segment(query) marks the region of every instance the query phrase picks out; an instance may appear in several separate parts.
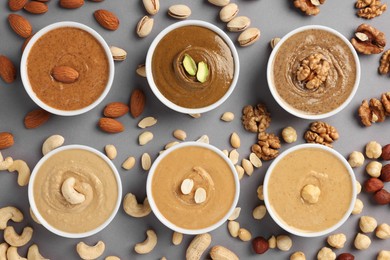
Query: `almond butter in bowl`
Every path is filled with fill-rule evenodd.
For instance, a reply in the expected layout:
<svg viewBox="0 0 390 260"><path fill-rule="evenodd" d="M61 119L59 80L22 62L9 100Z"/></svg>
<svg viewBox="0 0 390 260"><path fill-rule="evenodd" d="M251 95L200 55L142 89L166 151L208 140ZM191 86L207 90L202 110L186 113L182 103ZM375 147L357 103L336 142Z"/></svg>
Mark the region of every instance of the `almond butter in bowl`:
<svg viewBox="0 0 390 260"><path fill-rule="evenodd" d="M54 114L66 116L78 115L87 112L99 104L104 98L110 90L114 75L114 68L113 59L109 47L101 36L94 30L82 24L74 22L58 22L50 25L44 28L34 35L27 45L23 54L21 64L21 75L23 84L27 92L34 102L45 110Z"/></svg>

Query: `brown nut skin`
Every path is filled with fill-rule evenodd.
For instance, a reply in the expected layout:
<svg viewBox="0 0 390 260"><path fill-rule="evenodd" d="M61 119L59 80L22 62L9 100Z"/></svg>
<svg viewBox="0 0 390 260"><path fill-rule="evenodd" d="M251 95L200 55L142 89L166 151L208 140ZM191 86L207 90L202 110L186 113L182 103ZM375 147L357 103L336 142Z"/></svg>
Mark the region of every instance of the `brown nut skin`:
<svg viewBox="0 0 390 260"><path fill-rule="evenodd" d="M390 194L387 190L383 189L382 189L378 191L374 194L374 199L377 204L382 205L390 204Z"/></svg>
<svg viewBox="0 0 390 260"><path fill-rule="evenodd" d="M337 256L336 260L354 260L355 258L352 254L348 253L344 253L340 254L339 256Z"/></svg>
<svg viewBox="0 0 390 260"><path fill-rule="evenodd" d="M266 252L269 248L269 244L268 240L260 236L255 238L252 241L252 247L256 254L262 254Z"/></svg>
<svg viewBox="0 0 390 260"><path fill-rule="evenodd" d="M381 172L380 179L384 182L390 182L390 164L387 164L383 166Z"/></svg>
<svg viewBox="0 0 390 260"><path fill-rule="evenodd" d="M384 184L380 179L376 178L371 178L367 180L366 180L363 185L365 191L371 193L377 192L377 191L381 190L384 186Z"/></svg>
<svg viewBox="0 0 390 260"><path fill-rule="evenodd" d="M381 156L383 160L388 160L386 161L390 160L390 144L388 144L382 147L382 152Z"/></svg>

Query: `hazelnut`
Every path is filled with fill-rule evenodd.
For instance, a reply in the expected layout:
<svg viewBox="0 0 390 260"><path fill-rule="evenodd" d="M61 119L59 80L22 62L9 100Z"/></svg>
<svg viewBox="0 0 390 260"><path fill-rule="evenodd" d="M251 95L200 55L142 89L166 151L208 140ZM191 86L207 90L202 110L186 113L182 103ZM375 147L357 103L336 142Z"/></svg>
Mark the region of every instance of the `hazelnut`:
<svg viewBox="0 0 390 260"><path fill-rule="evenodd" d="M364 205L362 201L360 199L356 199L354 207L352 211L352 215L356 215L361 213L363 209Z"/></svg>
<svg viewBox="0 0 390 260"><path fill-rule="evenodd" d="M359 232L355 238L354 243L355 248L359 250L363 250L367 249L370 245L371 243L371 239L367 236L363 234L360 233Z"/></svg>
<svg viewBox="0 0 390 260"><path fill-rule="evenodd" d="M356 180L356 193L359 194L361 193L362 186L361 186L360 182Z"/></svg>
<svg viewBox="0 0 390 260"><path fill-rule="evenodd" d="M382 189L378 191L374 194L374 200L375 200L377 204L384 205L385 205L390 203L390 194L387 190L383 189Z"/></svg>
<svg viewBox="0 0 390 260"><path fill-rule="evenodd" d="M380 179L376 178L371 178L367 180L366 180L363 185L366 192L373 193L382 189L384 186L383 182Z"/></svg>
<svg viewBox="0 0 390 260"><path fill-rule="evenodd" d="M306 260L305 254L303 252L299 251L296 252L295 252L290 256L290 260Z"/></svg>
<svg viewBox="0 0 390 260"><path fill-rule="evenodd" d="M346 237L345 234L339 233L340 234L335 234L328 236L327 241L328 243L331 247L339 249L344 247L346 241Z"/></svg>
<svg viewBox="0 0 390 260"><path fill-rule="evenodd" d="M353 151L349 156L349 157L348 161L351 167L356 168L354 167L359 167L363 165L365 159L363 154L362 153L357 151Z"/></svg>
<svg viewBox="0 0 390 260"><path fill-rule="evenodd" d="M273 249L276 248L276 238L275 236L271 236L268 240L269 246L269 248Z"/></svg>
<svg viewBox="0 0 390 260"><path fill-rule="evenodd" d="M359 221L359 226L362 232L366 233L373 232L377 226L377 222L375 218L368 216L362 216Z"/></svg>
<svg viewBox="0 0 390 260"><path fill-rule="evenodd" d="M320 249L317 255L317 259L320 260L332 260L336 259L336 255L331 249L327 247L324 247Z"/></svg>
<svg viewBox="0 0 390 260"><path fill-rule="evenodd" d="M367 157L372 159L376 159L380 157L382 152L382 148L380 144L379 143L375 141L371 141L366 145L365 150Z"/></svg>
<svg viewBox="0 0 390 260"><path fill-rule="evenodd" d="M297 133L295 129L293 127L289 126L282 130L282 136L283 140L287 143L292 143L296 141L297 139Z"/></svg>
<svg viewBox="0 0 390 260"><path fill-rule="evenodd" d="M383 160L390 160L390 144L388 144L384 146L383 145L382 152L381 156Z"/></svg>
<svg viewBox="0 0 390 260"><path fill-rule="evenodd" d="M292 246L292 241L290 237L286 235L280 235L276 237L276 245L279 250L284 251L289 251Z"/></svg>
<svg viewBox="0 0 390 260"><path fill-rule="evenodd" d="M384 182L390 182L390 164L387 164L383 166L381 172L380 179Z"/></svg>
<svg viewBox="0 0 390 260"><path fill-rule="evenodd" d="M252 241L252 247L256 254L262 254L266 252L269 248L269 241L264 238L260 236L255 238Z"/></svg>
<svg viewBox="0 0 390 260"><path fill-rule="evenodd" d="M308 184L303 187L301 191L301 196L304 201L310 204L314 204L318 202L321 192L318 186L312 185L313 184Z"/></svg>
<svg viewBox="0 0 390 260"><path fill-rule="evenodd" d="M390 237L390 226L388 224L384 223L382 224L380 224L377 228L375 233L378 238L383 239L389 239Z"/></svg>
<svg viewBox="0 0 390 260"><path fill-rule="evenodd" d="M390 259L390 251L381 250L378 254L377 259L378 260L386 260Z"/></svg>
<svg viewBox="0 0 390 260"><path fill-rule="evenodd" d="M376 161L371 161L373 162L368 163L366 167L366 171L371 177L375 177L376 178L380 176L381 175L382 165L381 163Z"/></svg>
<svg viewBox="0 0 390 260"><path fill-rule="evenodd" d="M337 260L354 260L355 258L352 254L348 253L343 253L339 255L336 259Z"/></svg>

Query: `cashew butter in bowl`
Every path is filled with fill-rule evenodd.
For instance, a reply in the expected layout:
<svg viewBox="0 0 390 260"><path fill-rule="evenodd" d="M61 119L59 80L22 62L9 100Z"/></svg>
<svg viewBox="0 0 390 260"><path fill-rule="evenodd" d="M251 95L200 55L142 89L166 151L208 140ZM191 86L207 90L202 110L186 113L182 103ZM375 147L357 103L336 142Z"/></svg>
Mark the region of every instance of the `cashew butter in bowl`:
<svg viewBox="0 0 390 260"><path fill-rule="evenodd" d="M184 142L170 148L157 158L153 164L150 170L147 181L147 195L152 210L158 219L169 228L178 232L186 234L201 234L214 230L224 223L232 213L236 206L238 200L240 187L238 177L234 167L230 161L220 150L213 146L207 144L195 142Z"/></svg>
<svg viewBox="0 0 390 260"><path fill-rule="evenodd" d="M51 232L64 237L77 238L90 236L97 233L106 227L112 220L116 214L120 205L122 193L122 187L120 177L114 165L105 155L94 149L86 146L78 145L68 145L56 149L45 155L37 164L32 173L28 189L28 193L31 209L40 223Z"/></svg>
<svg viewBox="0 0 390 260"><path fill-rule="evenodd" d="M292 147L284 152L274 160L268 169L264 181L264 196L265 204L270 215L278 225L287 231L298 236L309 237L313 237L325 235L333 231L342 225L349 217L353 209L356 197L356 182L353 170L343 156L333 149L319 144L303 144Z"/></svg>

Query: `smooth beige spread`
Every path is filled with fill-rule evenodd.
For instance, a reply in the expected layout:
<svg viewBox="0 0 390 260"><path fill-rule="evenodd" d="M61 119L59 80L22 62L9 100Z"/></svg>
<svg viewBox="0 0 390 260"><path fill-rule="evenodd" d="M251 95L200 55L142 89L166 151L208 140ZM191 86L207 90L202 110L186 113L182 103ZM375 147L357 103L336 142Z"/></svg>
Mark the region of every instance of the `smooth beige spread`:
<svg viewBox="0 0 390 260"><path fill-rule="evenodd" d="M336 35L324 30L316 29L310 29L298 33L292 36L281 45L276 54L273 66L273 80L277 91L280 96L287 104L296 109L308 114L321 114L329 112L340 106L348 97L353 89L356 78L356 63L352 53L346 44ZM297 79L297 71L304 60L315 54L321 54L329 66L326 79L318 88L310 89L306 88L303 82Z"/></svg>
<svg viewBox="0 0 390 260"><path fill-rule="evenodd" d="M155 83L162 95L172 102L180 106L188 108L199 108L211 105L223 97L230 87L234 74L234 63L232 53L229 47L223 39L212 30L198 26L184 26L169 32L166 36L161 39L154 52L152 60L152 72ZM182 63L185 54L189 54L193 58L196 63L202 61L206 62L209 68L209 76L206 82L201 83L192 76L188 75L183 68Z"/></svg>
<svg viewBox="0 0 390 260"><path fill-rule="evenodd" d="M47 222L54 227L62 231L76 233L81 233L93 230L106 221L112 213L116 205L118 194L118 185L113 172L107 163L101 158L95 154L89 151L78 149L71 149L62 151L50 157L40 168L36 176L34 184L34 198L38 211ZM67 202L61 191L61 187L65 179L72 177L76 178L75 190L85 195L85 201L79 204L73 205Z"/></svg>
<svg viewBox="0 0 390 260"><path fill-rule="evenodd" d="M334 225L343 218L349 207L353 196L352 181L347 168L337 157L326 151L314 148L306 148L292 152L281 159L273 170L269 180L268 191L269 203L281 221L294 229L305 232L315 232L324 230ZM304 196L305 192L308 187L317 187L310 197Z"/></svg>
<svg viewBox="0 0 390 260"><path fill-rule="evenodd" d="M33 46L29 54L27 61L27 71L29 80L33 90L39 99L51 107L62 110L76 110L86 107L94 102L100 97L106 86L109 74L109 64L104 50L101 44L89 33L81 29L70 27L65 27L52 30L43 35ZM79 73L79 77L76 82L68 84L56 81L51 75L51 70L57 66L67 66L73 68Z"/></svg>
<svg viewBox="0 0 390 260"><path fill-rule="evenodd" d="M230 167L222 157L211 150L201 147L190 146L180 148L167 155L159 164L154 174L152 181L152 193L157 207L163 216L170 222L179 227L189 229L198 229L208 227L216 223L224 217L232 206L236 189L235 186L234 176ZM194 198L195 190L200 187L205 188L207 195L206 201L199 204L195 203ZM194 180L194 186L190 194L184 195L180 189L183 180L189 178ZM206 174L199 173L199 167L205 170Z"/></svg>

